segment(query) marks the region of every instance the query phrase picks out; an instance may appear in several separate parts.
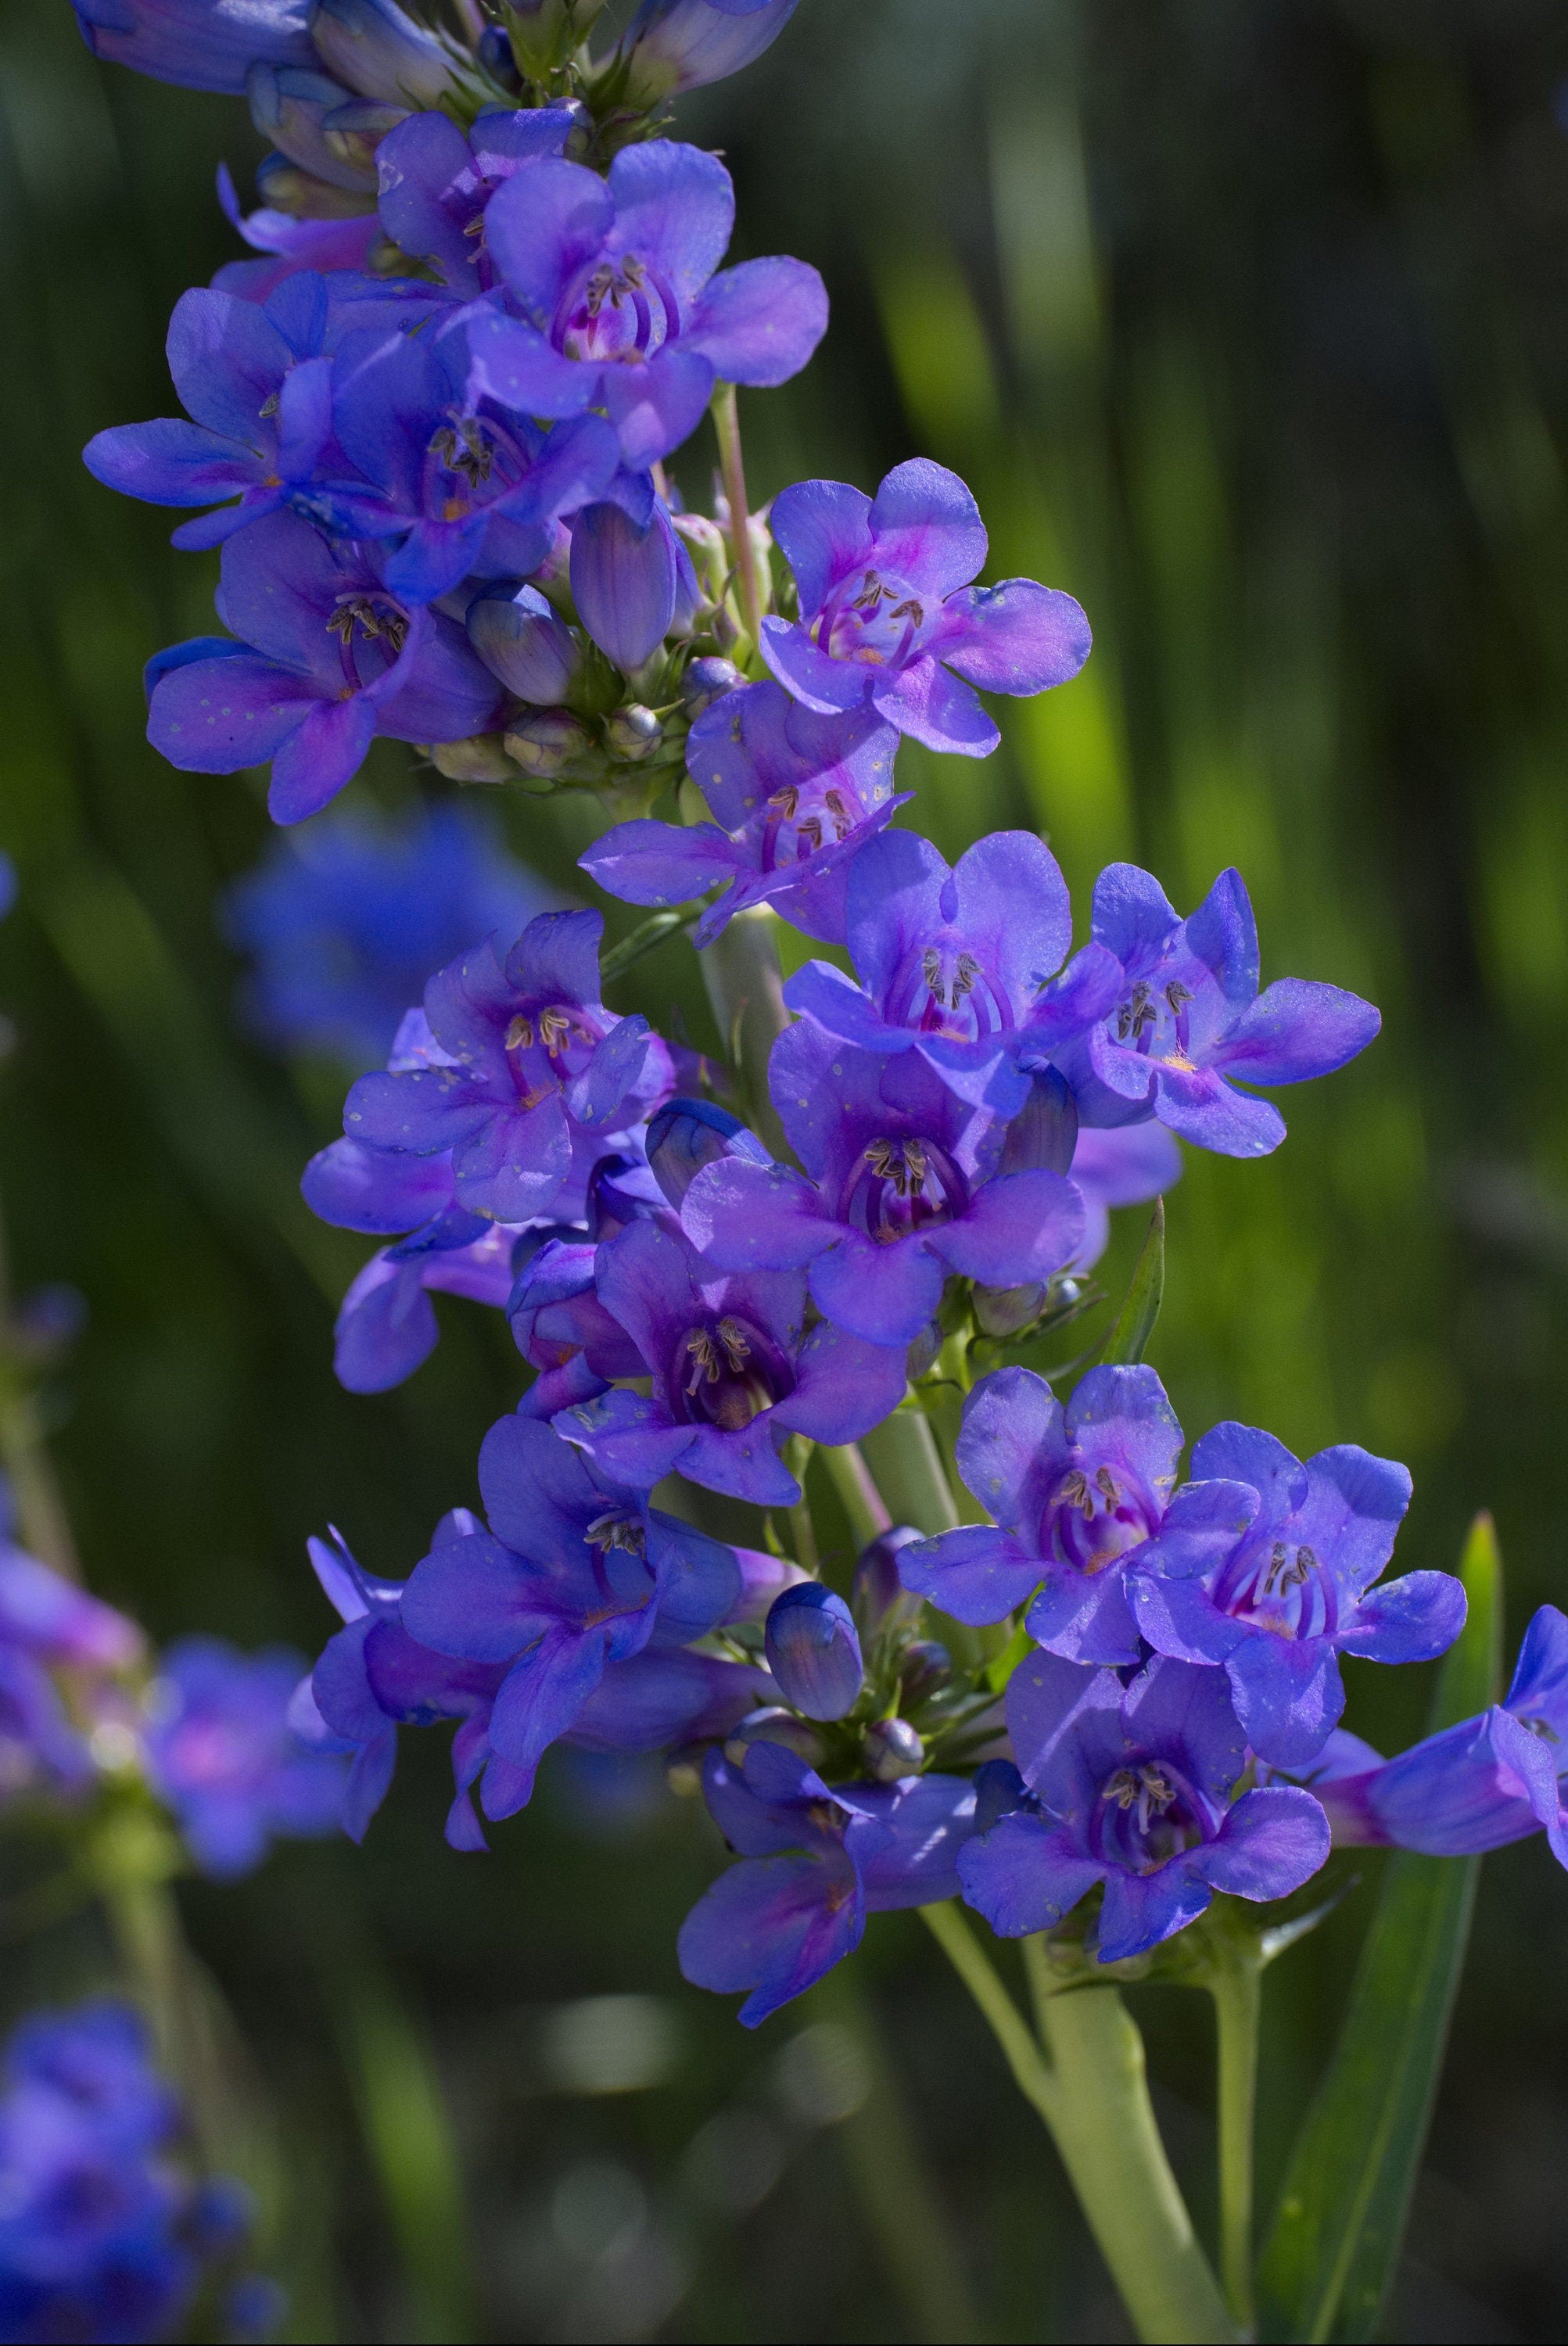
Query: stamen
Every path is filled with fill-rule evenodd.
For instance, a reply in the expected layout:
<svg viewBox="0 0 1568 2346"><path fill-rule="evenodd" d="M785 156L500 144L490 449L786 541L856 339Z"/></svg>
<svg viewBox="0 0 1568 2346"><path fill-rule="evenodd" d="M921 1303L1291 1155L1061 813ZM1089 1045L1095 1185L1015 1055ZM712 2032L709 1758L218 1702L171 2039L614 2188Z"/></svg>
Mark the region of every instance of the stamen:
<svg viewBox="0 0 1568 2346"><path fill-rule="evenodd" d="M730 1370L737 1374L740 1373L750 1356L751 1346L739 1324L731 1317L726 1316L718 1322L716 1332L728 1360Z"/></svg>
<svg viewBox="0 0 1568 2346"><path fill-rule="evenodd" d="M525 1015L518 1014L512 1020L505 1033L504 1046L506 1050L532 1048L535 1040L534 1028Z"/></svg>
<svg viewBox="0 0 1568 2346"><path fill-rule="evenodd" d="M1096 1471L1095 1484L1109 1506L1114 1508L1118 1503L1121 1495L1119 1487L1107 1467L1103 1465Z"/></svg>
<svg viewBox="0 0 1568 2346"><path fill-rule="evenodd" d="M618 1548L640 1556L646 1551L646 1533L641 1521L613 1511L608 1511L589 1524L585 1534L585 1543L605 1552Z"/></svg>
<svg viewBox="0 0 1568 2346"><path fill-rule="evenodd" d="M572 1022L566 1013L553 1007L539 1014L538 1027L541 1041L547 1053L556 1056L572 1030Z"/></svg>

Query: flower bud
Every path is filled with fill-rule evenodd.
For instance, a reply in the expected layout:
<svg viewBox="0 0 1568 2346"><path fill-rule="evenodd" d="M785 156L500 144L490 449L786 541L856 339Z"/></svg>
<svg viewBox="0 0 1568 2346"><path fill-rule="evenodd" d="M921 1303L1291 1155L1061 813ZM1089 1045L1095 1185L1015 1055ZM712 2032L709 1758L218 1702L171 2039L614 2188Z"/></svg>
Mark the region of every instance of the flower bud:
<svg viewBox="0 0 1568 2346"><path fill-rule="evenodd" d="M943 1339L942 1330L934 1319L926 1324L909 1345L906 1356L906 1374L910 1382L916 1383L932 1366L941 1352Z"/></svg>
<svg viewBox="0 0 1568 2346"><path fill-rule="evenodd" d="M325 126L329 117L350 103L351 94L340 84L321 74L257 61L246 76L246 91L255 128L291 161L320 180L373 198L378 188L375 164L352 158L331 141Z"/></svg>
<svg viewBox="0 0 1568 2346"><path fill-rule="evenodd" d="M644 0L622 43L621 55L630 55L627 101L639 107L718 80L742 69L765 51L778 36L793 12L797 0Z"/></svg>
<svg viewBox="0 0 1568 2346"><path fill-rule="evenodd" d="M516 88L519 78L511 43L504 27L497 24L487 24L483 29L478 46L480 62L490 75L510 91Z"/></svg>
<svg viewBox="0 0 1568 2346"><path fill-rule="evenodd" d="M862 1742L864 1762L870 1773L880 1782L888 1783L921 1773L925 1749L919 1733L902 1718L891 1718L876 1720L866 1731Z"/></svg>
<svg viewBox="0 0 1568 2346"><path fill-rule="evenodd" d="M502 11L513 56L520 72L535 80L543 80L565 64L606 4L606 0L503 0Z"/></svg>
<svg viewBox="0 0 1568 2346"><path fill-rule="evenodd" d="M1014 1288L998 1289L977 1286L973 1293L973 1307L976 1324L982 1333L996 1340L1014 1335L1039 1317L1044 1306L1047 1290L1044 1283L1035 1282Z"/></svg>
<svg viewBox="0 0 1568 2346"><path fill-rule="evenodd" d="M824 1757L820 1739L805 1721L780 1706L761 1708L746 1716L732 1729L724 1744L724 1756L732 1767L743 1766L748 1749L753 1742L765 1741L782 1745L813 1766Z"/></svg>
<svg viewBox="0 0 1568 2346"><path fill-rule="evenodd" d="M739 669L728 659L708 656L692 661L686 669L681 687L682 702L687 715L694 720L720 699L741 687L746 682Z"/></svg>
<svg viewBox="0 0 1568 2346"><path fill-rule="evenodd" d="M628 761L639 761L650 756L659 746L663 738L662 726L653 710L640 704L630 704L618 709L606 721L606 739L613 753Z"/></svg>
<svg viewBox="0 0 1568 2346"><path fill-rule="evenodd" d="M483 590L468 607L466 624L470 643L486 666L518 699L540 708L555 709L566 698L581 664L582 653L576 638L535 586L500 582Z"/></svg>
<svg viewBox="0 0 1568 2346"><path fill-rule="evenodd" d="M921 1599L902 1587L896 1561L899 1551L922 1537L917 1529L897 1525L868 1544L857 1560L851 1586L851 1605L855 1619L869 1639L892 1620L892 1627L911 1624L918 1616Z"/></svg>
<svg viewBox="0 0 1568 2346"><path fill-rule="evenodd" d="M904 1707L912 1709L945 1687L953 1676L953 1664L948 1648L937 1640L922 1639L911 1643L905 1651L900 1668L900 1681Z"/></svg>
<svg viewBox="0 0 1568 2346"><path fill-rule="evenodd" d="M732 1114L706 1100L677 1097L657 1112L648 1125L645 1143L648 1163L667 1199L678 1211L697 1172L718 1158L734 1155L764 1164L769 1161L763 1145Z"/></svg>
<svg viewBox="0 0 1568 2346"><path fill-rule="evenodd" d="M493 733L469 737L454 741L427 745L427 753L437 770L447 779L469 783L499 784L516 780L516 769L504 750L501 737Z"/></svg>
<svg viewBox="0 0 1568 2346"><path fill-rule="evenodd" d="M827 1721L843 1718L852 1708L860 1694L863 1671L860 1642L849 1607L842 1598L818 1582L806 1581L784 1592L770 1608L764 1635L768 1665L788 1702L809 1718Z"/></svg>
<svg viewBox="0 0 1568 2346"><path fill-rule="evenodd" d="M325 62L351 88L365 96L408 107L436 107L453 87L453 76L448 52L435 36L412 21L392 0L319 0L311 27L312 41Z"/></svg>
<svg viewBox="0 0 1568 2346"><path fill-rule="evenodd" d="M341 105L323 118L321 128L324 146L340 163L369 172L372 188L378 184L377 149L382 138L408 117L408 110L401 106L362 98Z"/></svg>
<svg viewBox="0 0 1568 2346"><path fill-rule="evenodd" d="M555 780L593 748L588 729L566 710L549 708L519 718L504 737L506 753L524 773L539 779Z"/></svg>

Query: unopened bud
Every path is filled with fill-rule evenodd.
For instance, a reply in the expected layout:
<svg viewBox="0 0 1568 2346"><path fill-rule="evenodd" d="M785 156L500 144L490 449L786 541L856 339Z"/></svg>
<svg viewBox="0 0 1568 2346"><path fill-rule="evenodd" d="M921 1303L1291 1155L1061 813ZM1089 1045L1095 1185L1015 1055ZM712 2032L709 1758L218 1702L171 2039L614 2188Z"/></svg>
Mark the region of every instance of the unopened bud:
<svg viewBox="0 0 1568 2346"><path fill-rule="evenodd" d="M1045 1304L1046 1285L1036 1282L1005 1290L978 1286L973 1290L973 1309L976 1324L983 1334L997 1339L1012 1336L1038 1319Z"/></svg>
<svg viewBox="0 0 1568 2346"><path fill-rule="evenodd" d="M493 733L464 738L456 741L428 745L427 753L437 770L449 780L471 783L499 784L516 780L516 768L507 754L500 736Z"/></svg>
<svg viewBox="0 0 1568 2346"><path fill-rule="evenodd" d="M824 1756L821 1742L810 1726L790 1710L776 1706L759 1708L740 1720L730 1732L724 1744L724 1757L732 1767L741 1768L752 1742L769 1742L782 1746L813 1766Z"/></svg>
<svg viewBox="0 0 1568 2346"><path fill-rule="evenodd" d="M316 72L259 61L251 65L246 76L246 90L255 128L290 159L316 179L375 199L378 174L372 158L355 153L333 138L329 125L351 101L351 94L340 84Z"/></svg>
<svg viewBox="0 0 1568 2346"><path fill-rule="evenodd" d="M809 1718L828 1721L842 1718L852 1708L860 1694L863 1673L860 1642L849 1606L840 1596L817 1582L804 1582L785 1591L772 1605L766 1626L765 1648L769 1668L789 1703Z"/></svg>
<svg viewBox="0 0 1568 2346"><path fill-rule="evenodd" d="M648 1163L667 1199L678 1211L697 1172L721 1157L736 1156L762 1165L770 1161L763 1146L734 1115L707 1100L677 1097L660 1109L651 1120L644 1139Z"/></svg>
<svg viewBox="0 0 1568 2346"><path fill-rule="evenodd" d="M951 1682L953 1673L953 1663L948 1648L937 1640L924 1639L911 1643L903 1657L899 1673L904 1705L911 1710Z"/></svg>
<svg viewBox="0 0 1568 2346"><path fill-rule="evenodd" d="M592 741L586 728L565 709L543 709L520 718L504 737L506 753L525 774L540 779L554 779L563 773L591 749Z"/></svg>
<svg viewBox="0 0 1568 2346"><path fill-rule="evenodd" d="M857 1560L851 1586L851 1604L855 1618L867 1637L874 1636L891 1622L911 1624L918 1616L921 1599L902 1588L896 1560L900 1551L922 1536L916 1529L907 1525L895 1525L868 1544Z"/></svg>
<svg viewBox="0 0 1568 2346"><path fill-rule="evenodd" d="M478 53L481 63L493 76L509 89L515 87L518 78L513 50L505 31L499 24L485 25L480 38Z"/></svg>
<svg viewBox="0 0 1568 2346"><path fill-rule="evenodd" d="M932 1366L941 1352L942 1344L942 1331L933 1318L917 1335L909 1345L906 1355L906 1376L911 1383L918 1382Z"/></svg>
<svg viewBox="0 0 1568 2346"><path fill-rule="evenodd" d="M392 0L319 0L310 26L311 40L330 68L351 89L362 95L407 108L435 108L453 87L453 71L447 52L434 35L414 22Z"/></svg>
<svg viewBox="0 0 1568 2346"><path fill-rule="evenodd" d="M466 624L470 643L486 666L518 699L540 708L555 709L567 696L582 662L582 649L576 638L534 586L501 583L484 589L468 607Z"/></svg>
<svg viewBox="0 0 1568 2346"><path fill-rule="evenodd" d="M606 721L606 736L608 746L616 755L628 761L639 761L650 756L658 747L663 738L662 727L654 711L641 704L631 704L616 710Z"/></svg>
<svg viewBox="0 0 1568 2346"><path fill-rule="evenodd" d="M892 1782L921 1772L925 1751L920 1734L904 1719L891 1718L875 1721L865 1732L862 1746L865 1762L870 1773L880 1782Z"/></svg>
<svg viewBox="0 0 1568 2346"><path fill-rule="evenodd" d="M681 687L682 702L688 716L694 720L720 699L741 687L746 682L739 669L728 659L712 655L692 661L686 669Z"/></svg>

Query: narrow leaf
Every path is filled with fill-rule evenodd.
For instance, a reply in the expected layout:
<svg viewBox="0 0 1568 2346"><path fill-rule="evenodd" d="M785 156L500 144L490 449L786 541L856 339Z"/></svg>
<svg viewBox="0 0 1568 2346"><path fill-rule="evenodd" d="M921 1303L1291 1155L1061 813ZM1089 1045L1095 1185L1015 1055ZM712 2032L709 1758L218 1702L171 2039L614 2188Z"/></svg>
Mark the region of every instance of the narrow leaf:
<svg viewBox="0 0 1568 2346"><path fill-rule="evenodd" d="M1480 1859L1443 1859L1402 1852L1391 1859L1354 1982L1336 2053L1299 2134L1259 2271L1260 2339L1276 2341L1358 2341L1372 2337L1393 2274L1441 2072L1453 2001L1463 1966ZM1471 1527L1460 1566L1471 1606L1466 1627L1443 1664L1428 1724L1433 1733L1481 1711L1496 1697L1501 1660L1501 1565L1492 1520L1483 1514Z"/></svg>
<svg viewBox="0 0 1568 2346"><path fill-rule="evenodd" d="M1135 1365L1142 1362L1160 1311L1165 1279L1165 1210L1163 1198L1156 1199L1149 1229L1125 1300L1098 1358L1105 1365Z"/></svg>
<svg viewBox="0 0 1568 2346"><path fill-rule="evenodd" d="M601 957L601 983L607 984L625 974L693 915L693 907L655 912Z"/></svg>

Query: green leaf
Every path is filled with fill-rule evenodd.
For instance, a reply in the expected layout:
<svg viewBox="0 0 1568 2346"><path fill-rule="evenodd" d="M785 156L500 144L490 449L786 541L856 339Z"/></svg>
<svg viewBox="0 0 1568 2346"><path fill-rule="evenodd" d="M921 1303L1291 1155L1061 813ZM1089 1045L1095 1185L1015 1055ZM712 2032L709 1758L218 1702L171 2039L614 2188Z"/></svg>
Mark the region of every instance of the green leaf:
<svg viewBox="0 0 1568 2346"><path fill-rule="evenodd" d="M1276 2341L1363 2341L1374 2335L1397 2259L1442 2064L1451 2009L1464 1959L1480 1861L1401 1853L1391 1859L1357 1973L1336 2052L1298 2138L1259 2271L1260 2339ZM1471 1606L1466 1627L1443 1664L1428 1725L1434 1733L1483 1710L1496 1697L1501 1664L1501 1564L1492 1518L1482 1514L1471 1527L1460 1566Z"/></svg>
<svg viewBox="0 0 1568 2346"><path fill-rule="evenodd" d="M1121 1310L1099 1355L1101 1364L1135 1365L1142 1362L1159 1313L1165 1281L1165 1209L1163 1198L1156 1199L1147 1234Z"/></svg>
<svg viewBox="0 0 1568 2346"><path fill-rule="evenodd" d="M1013 1672L1035 1648L1035 1642L1021 1624L1013 1633L1006 1645L989 1662L982 1674L985 1685L994 1694L1003 1694Z"/></svg>
<svg viewBox="0 0 1568 2346"><path fill-rule="evenodd" d="M652 914L601 957L601 982L606 985L620 977L665 941L672 933L695 915L699 907L687 906L679 909L658 911Z"/></svg>

